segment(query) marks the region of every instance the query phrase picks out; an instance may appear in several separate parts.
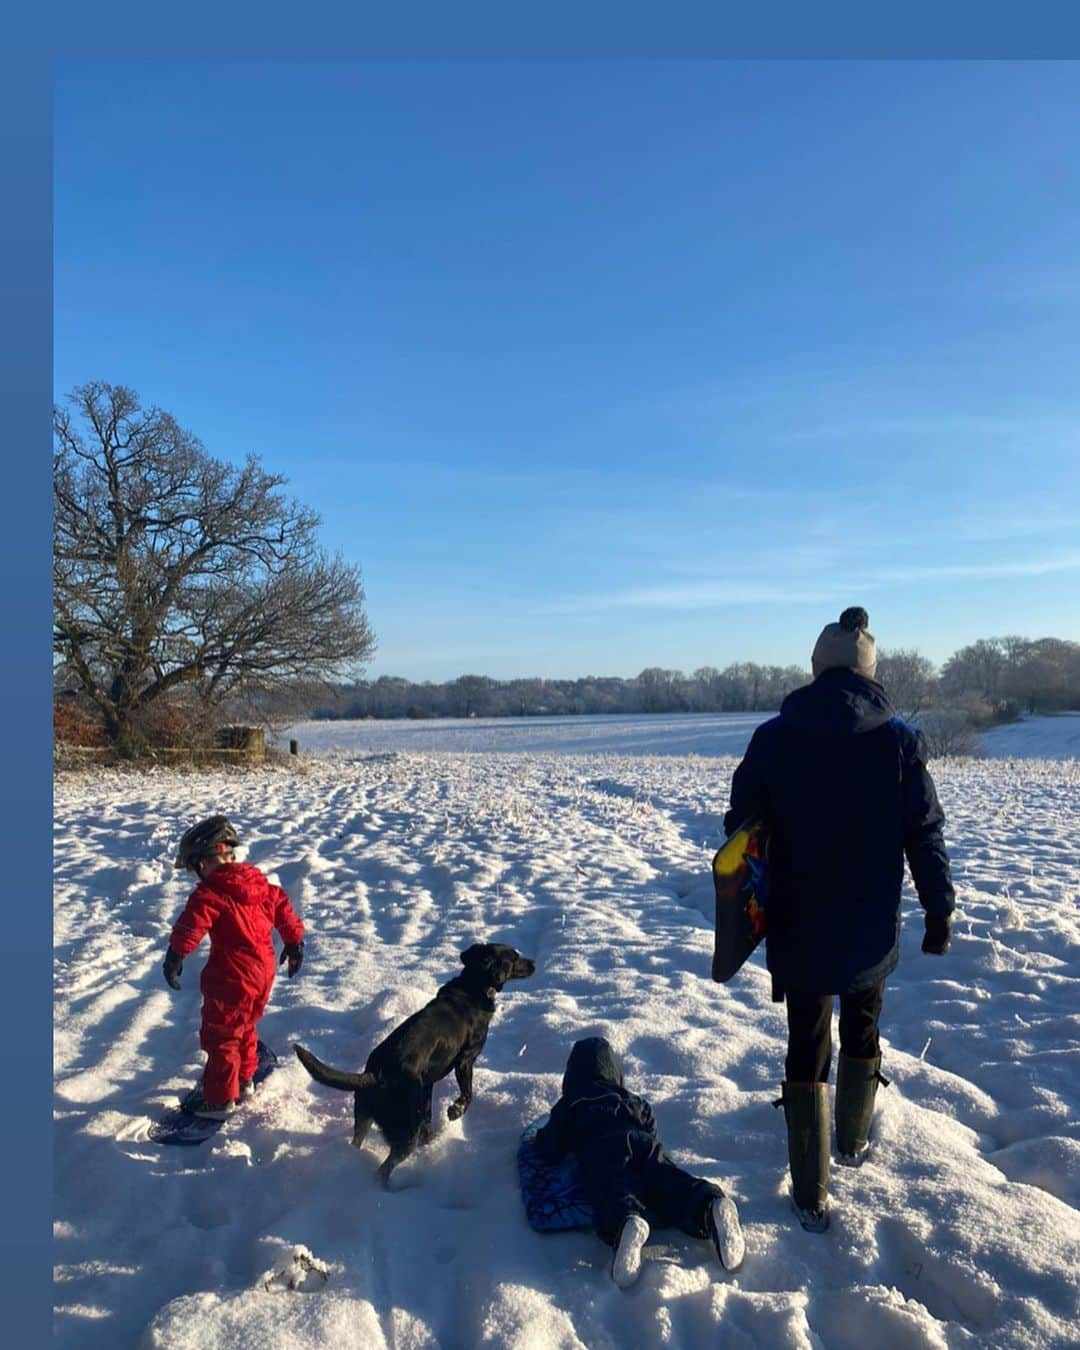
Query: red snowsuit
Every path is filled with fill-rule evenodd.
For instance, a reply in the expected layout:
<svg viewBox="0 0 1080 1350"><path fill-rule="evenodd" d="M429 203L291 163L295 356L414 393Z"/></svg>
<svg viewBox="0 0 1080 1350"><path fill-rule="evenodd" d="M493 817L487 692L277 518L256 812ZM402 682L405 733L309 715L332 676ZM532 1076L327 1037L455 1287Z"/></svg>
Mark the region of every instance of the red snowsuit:
<svg viewBox="0 0 1080 1350"><path fill-rule="evenodd" d="M267 1003L275 975L275 956L271 934L275 927L286 944L301 942L304 929L284 890L272 884L258 868L248 863L225 863L212 870L194 890L173 929L169 945L182 958L193 952L207 932L210 936L210 954L199 981L203 996L200 1042L208 1057L203 1080L203 1095L206 1101L219 1104L237 1099L240 1081L251 1078L257 1066L257 1025Z"/></svg>

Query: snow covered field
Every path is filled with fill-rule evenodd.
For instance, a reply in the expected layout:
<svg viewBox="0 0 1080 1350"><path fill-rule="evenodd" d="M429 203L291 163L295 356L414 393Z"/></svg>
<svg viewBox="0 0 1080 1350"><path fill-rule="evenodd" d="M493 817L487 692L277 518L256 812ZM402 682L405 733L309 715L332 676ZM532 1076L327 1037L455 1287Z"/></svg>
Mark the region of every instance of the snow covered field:
<svg viewBox="0 0 1080 1350"><path fill-rule="evenodd" d="M756 726L774 714L748 713L743 714L603 715L515 718L405 720L305 721L285 731L280 740L299 739L302 752L319 752L334 749L374 752L395 751L440 751L580 754L741 756Z"/></svg>
<svg viewBox="0 0 1080 1350"><path fill-rule="evenodd" d="M1080 919L1080 770L1074 758L962 760L933 766L948 820L961 917L947 957L922 956L920 916L909 896L901 966L887 988L877 1153L860 1171L834 1170L832 1230L822 1238L803 1233L786 1205L784 1121L771 1107L782 1074L783 1008L771 1004L760 954L725 988L710 983L711 895L708 868L736 759L757 719L573 719L515 724L350 724L363 739L330 749L343 724L309 723L300 728L304 766L254 773L102 772L60 778L55 796L56 1342L80 1350L121 1347L554 1347L1043 1347L1076 1345L1080 1256ZM607 1280L608 1252L591 1233L538 1236L524 1224L513 1157L519 1130L553 1101L572 1040L605 1034L624 1057L630 1085L651 1096L665 1142L681 1163L722 1183L739 1201L749 1249L742 1270L725 1276L706 1244L667 1231L654 1234L639 1285L623 1294ZM181 993L170 993L159 974L167 935L189 887L170 865L176 838L189 822L221 809L240 827L247 856L287 887L310 930L302 975L277 983L261 1034L284 1058L259 1095L199 1150L167 1149L145 1143L147 1122L199 1077L197 955L186 962ZM385 1149L374 1130L362 1154L350 1149L351 1098L314 1085L287 1049L297 1039L334 1064L359 1068L372 1044L460 969L457 953L482 938L508 941L539 962L535 978L504 990L476 1076L476 1102L461 1122L445 1122L451 1084L436 1089L437 1139L398 1170L387 1193L374 1175ZM287 1288L300 1245L329 1268Z"/></svg>
<svg viewBox="0 0 1080 1350"><path fill-rule="evenodd" d="M302 753L342 749L372 753L391 751L443 751L525 753L545 751L574 754L741 756L756 726L774 714L768 713L708 714L406 720L305 721L290 728L279 737L283 745L293 738L299 741ZM1033 717L986 731L980 738L983 756L998 758L1080 759L1080 712Z"/></svg>

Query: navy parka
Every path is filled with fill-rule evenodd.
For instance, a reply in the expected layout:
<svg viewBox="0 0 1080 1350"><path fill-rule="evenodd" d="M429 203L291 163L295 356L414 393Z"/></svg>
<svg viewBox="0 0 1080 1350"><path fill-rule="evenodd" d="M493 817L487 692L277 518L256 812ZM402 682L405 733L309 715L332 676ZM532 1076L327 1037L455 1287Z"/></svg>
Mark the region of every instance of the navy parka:
<svg viewBox="0 0 1080 1350"><path fill-rule="evenodd" d="M763 818L770 828L766 955L776 998L786 989L825 995L855 992L877 984L895 968L899 953L900 900L905 855L920 902L928 915L949 916L956 905L943 836L944 816L927 765L922 734L895 715L882 686L847 669L829 669L785 699L779 715L758 727L732 780L731 805L723 823L728 834L749 818Z"/></svg>

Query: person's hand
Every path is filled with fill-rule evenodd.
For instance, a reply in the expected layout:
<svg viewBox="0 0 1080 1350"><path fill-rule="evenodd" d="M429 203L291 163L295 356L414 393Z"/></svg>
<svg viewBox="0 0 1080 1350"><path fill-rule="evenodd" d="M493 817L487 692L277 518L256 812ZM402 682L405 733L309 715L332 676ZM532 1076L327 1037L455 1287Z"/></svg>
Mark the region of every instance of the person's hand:
<svg viewBox="0 0 1080 1350"><path fill-rule="evenodd" d="M182 986L179 978L183 967L183 959L169 946L163 965L163 974L168 985L175 990L179 990Z"/></svg>
<svg viewBox="0 0 1080 1350"><path fill-rule="evenodd" d="M925 920L925 933L922 944L922 952L928 954L943 955L947 952L950 942L952 922L950 918L946 916L926 915Z"/></svg>
<svg viewBox="0 0 1080 1350"><path fill-rule="evenodd" d="M279 961L279 965L288 962L287 969L288 977L292 978L300 969L303 961L304 943L300 942L287 944L283 947Z"/></svg>

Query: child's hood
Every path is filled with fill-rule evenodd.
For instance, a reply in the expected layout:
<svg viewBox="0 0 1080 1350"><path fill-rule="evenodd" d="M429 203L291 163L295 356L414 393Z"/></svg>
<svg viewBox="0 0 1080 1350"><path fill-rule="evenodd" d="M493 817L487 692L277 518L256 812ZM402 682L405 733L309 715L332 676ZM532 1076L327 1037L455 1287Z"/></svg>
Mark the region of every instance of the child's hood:
<svg viewBox="0 0 1080 1350"><path fill-rule="evenodd" d="M563 1080L563 1097L569 1102L595 1093L597 1087L623 1088L623 1076L620 1061L610 1043L605 1038L594 1037L576 1041L569 1056Z"/></svg>
<svg viewBox="0 0 1080 1350"><path fill-rule="evenodd" d="M238 904L260 903L265 899L270 884L264 874L255 866L247 862L222 864L216 868L201 882L201 886L226 897Z"/></svg>

